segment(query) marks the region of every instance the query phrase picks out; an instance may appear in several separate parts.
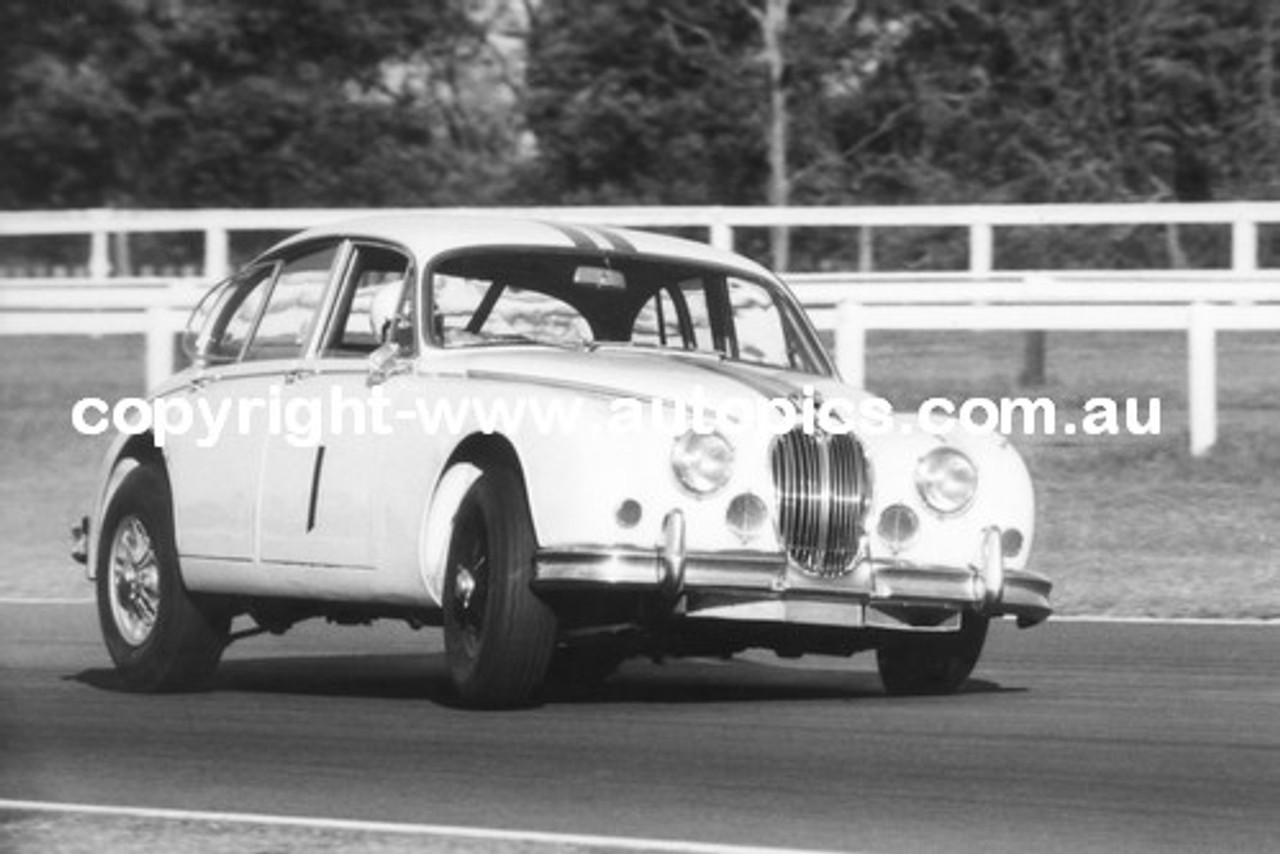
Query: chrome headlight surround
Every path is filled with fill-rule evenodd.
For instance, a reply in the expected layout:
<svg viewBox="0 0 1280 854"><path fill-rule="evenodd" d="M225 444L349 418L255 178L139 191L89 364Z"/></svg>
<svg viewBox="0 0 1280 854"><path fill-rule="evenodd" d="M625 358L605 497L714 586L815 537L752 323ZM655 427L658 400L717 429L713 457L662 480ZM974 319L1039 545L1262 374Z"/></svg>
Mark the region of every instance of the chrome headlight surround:
<svg viewBox="0 0 1280 854"><path fill-rule="evenodd" d="M698 497L706 497L722 489L732 479L735 455L734 447L724 436L717 432L701 433L690 429L675 440L671 453L671 467L677 481L685 490Z"/></svg>
<svg viewBox="0 0 1280 854"><path fill-rule="evenodd" d="M951 447L940 447L930 451L919 460L915 473L916 488L925 504L931 509L944 516L957 514L968 508L976 495L978 483L978 471L971 459L961 451Z"/></svg>

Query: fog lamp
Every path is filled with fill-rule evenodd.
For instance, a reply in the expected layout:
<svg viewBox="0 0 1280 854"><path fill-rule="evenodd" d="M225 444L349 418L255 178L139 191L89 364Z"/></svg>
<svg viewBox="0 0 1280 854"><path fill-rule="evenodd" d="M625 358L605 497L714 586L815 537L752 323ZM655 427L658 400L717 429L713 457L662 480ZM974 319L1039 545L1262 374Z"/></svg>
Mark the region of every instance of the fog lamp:
<svg viewBox="0 0 1280 854"><path fill-rule="evenodd" d="M635 499L626 499L620 504L615 512L615 517L619 526L625 528L633 528L640 522L643 514L642 506Z"/></svg>
<svg viewBox="0 0 1280 854"><path fill-rule="evenodd" d="M1024 536L1018 529L1006 529L1001 536L1001 544L1004 555L1008 557L1016 557L1021 551L1024 545Z"/></svg>
<svg viewBox="0 0 1280 854"><path fill-rule="evenodd" d="M894 549L904 548L915 536L919 527L919 520L917 514L907 506L900 504L895 504L888 507L882 512L877 527L877 534Z"/></svg>
<svg viewBox="0 0 1280 854"><path fill-rule="evenodd" d="M727 508L725 520L728 528L741 540L745 542L757 535L767 524L769 517L768 509L765 503L760 497L750 493L744 493L734 497Z"/></svg>

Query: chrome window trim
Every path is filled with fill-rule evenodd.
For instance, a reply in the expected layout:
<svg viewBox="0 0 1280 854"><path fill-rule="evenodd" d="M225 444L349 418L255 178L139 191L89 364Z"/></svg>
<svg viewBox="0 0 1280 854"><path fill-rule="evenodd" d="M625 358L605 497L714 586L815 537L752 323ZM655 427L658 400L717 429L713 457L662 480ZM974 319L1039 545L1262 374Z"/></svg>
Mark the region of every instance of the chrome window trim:
<svg viewBox="0 0 1280 854"><path fill-rule="evenodd" d="M337 314L344 296L355 285L352 276L356 259L361 248L368 248L392 251L402 256L406 262L404 287L410 290L410 298L416 302L417 263L412 252L399 243L368 238L353 237L345 240L345 248L341 258L335 259L335 275L331 278L330 289L322 308L321 323L317 324L317 333L303 359L310 361L332 358L325 353L322 345L331 335L337 321ZM405 356L410 357L418 353L416 329L413 336L414 352ZM416 310L411 310L411 321L417 323Z"/></svg>
<svg viewBox="0 0 1280 854"><path fill-rule="evenodd" d="M347 238L334 238L330 237L289 246L287 252L273 259L276 269L271 278L269 288L257 313L251 330L237 358L237 362L283 362L312 359L315 351L318 327L324 325L338 272L345 268L350 251L351 240ZM333 247L335 254L320 299L315 309L318 322L313 324L298 353L285 357L276 357L264 359L246 359L247 355L258 334L260 326L275 292L280 276L292 261L323 251Z"/></svg>

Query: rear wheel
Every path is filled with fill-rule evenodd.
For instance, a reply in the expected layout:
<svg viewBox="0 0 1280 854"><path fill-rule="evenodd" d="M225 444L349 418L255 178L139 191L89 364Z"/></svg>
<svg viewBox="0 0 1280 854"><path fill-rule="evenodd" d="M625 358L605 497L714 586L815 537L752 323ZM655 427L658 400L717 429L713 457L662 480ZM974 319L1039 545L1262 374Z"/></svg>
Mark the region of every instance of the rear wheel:
<svg viewBox="0 0 1280 854"><path fill-rule="evenodd" d="M965 613L959 632L909 634L893 640L877 650L878 669L886 691L895 695L942 695L955 693L970 676L980 656L988 630L989 618L977 614Z"/></svg>
<svg viewBox="0 0 1280 854"><path fill-rule="evenodd" d="M143 465L129 472L118 487L104 516L96 570L98 612L105 645L127 688L140 691L190 690L204 686L214 672L229 638L230 614L219 603L192 596L182 582L174 538L168 480L156 465Z"/></svg>
<svg viewBox="0 0 1280 854"><path fill-rule="evenodd" d="M557 624L553 611L533 591L535 540L519 477L504 468L484 472L470 487L455 516L444 583L444 638L451 678L459 696L469 705L484 707L517 706L531 702L544 681L556 642Z"/></svg>

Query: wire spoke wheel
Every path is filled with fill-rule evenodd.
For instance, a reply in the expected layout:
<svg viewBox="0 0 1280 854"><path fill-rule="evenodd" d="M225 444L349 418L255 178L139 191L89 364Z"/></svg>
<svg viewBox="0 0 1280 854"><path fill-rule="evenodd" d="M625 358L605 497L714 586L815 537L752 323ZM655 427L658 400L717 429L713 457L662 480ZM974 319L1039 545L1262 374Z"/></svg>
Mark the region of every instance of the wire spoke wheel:
<svg viewBox="0 0 1280 854"><path fill-rule="evenodd" d="M108 584L112 614L124 640L135 647L145 642L154 629L160 606L159 570L151 538L143 522L135 515L128 515L117 526L109 557L110 576Z"/></svg>
<svg viewBox="0 0 1280 854"><path fill-rule="evenodd" d="M123 477L104 514L98 561L96 569L99 619L106 647L127 688L144 691L179 690L202 687L215 670L228 639L231 614L223 602L191 595L183 584L175 545L167 478L157 465L139 465Z"/></svg>

